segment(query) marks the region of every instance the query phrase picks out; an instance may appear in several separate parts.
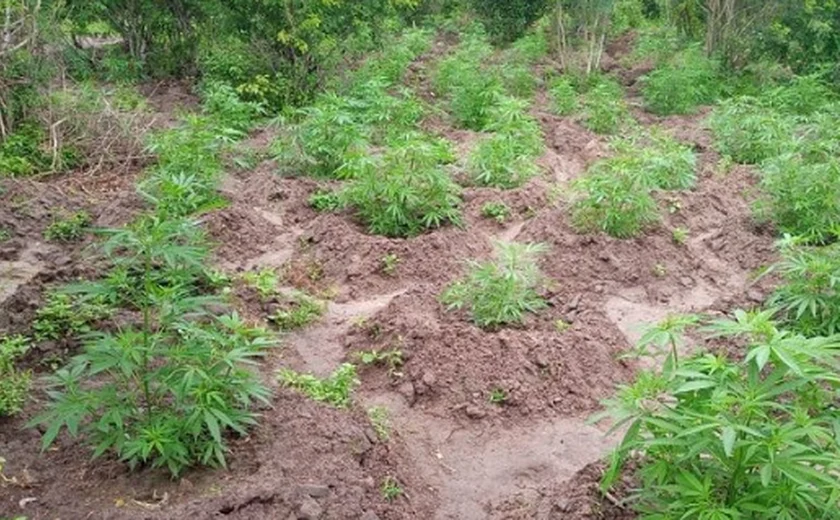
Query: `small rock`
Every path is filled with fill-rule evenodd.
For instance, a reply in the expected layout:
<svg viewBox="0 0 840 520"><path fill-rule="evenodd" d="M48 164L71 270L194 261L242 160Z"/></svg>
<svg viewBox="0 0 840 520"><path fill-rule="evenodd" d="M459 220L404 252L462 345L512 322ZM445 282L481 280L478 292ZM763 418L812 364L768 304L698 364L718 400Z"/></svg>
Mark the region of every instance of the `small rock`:
<svg viewBox="0 0 840 520"><path fill-rule="evenodd" d="M580 293L576 295L567 303L566 308L567 311L571 311L577 309L579 307L582 295Z"/></svg>
<svg viewBox="0 0 840 520"><path fill-rule="evenodd" d="M549 364L549 363L544 353L537 353L534 361L536 365L540 368L546 368Z"/></svg>
<svg viewBox="0 0 840 520"><path fill-rule="evenodd" d="M370 476L368 476L360 481L360 484L364 487L371 489L375 487L376 486L376 482L374 478Z"/></svg>
<svg viewBox="0 0 840 520"><path fill-rule="evenodd" d="M314 498L323 498L329 495L330 490L329 486L325 485L313 484L306 484L298 486L298 492L302 495L308 496Z"/></svg>
<svg viewBox="0 0 840 520"><path fill-rule="evenodd" d="M474 405L470 405L465 408L465 412L468 417L472 419L481 419L487 416L487 412L479 407Z"/></svg>
<svg viewBox="0 0 840 520"><path fill-rule="evenodd" d="M372 511L367 511L362 515L360 520L379 520L379 517Z"/></svg>
<svg viewBox="0 0 840 520"><path fill-rule="evenodd" d="M427 387L432 388L436 383L436 376L430 371L426 371L422 377L422 381Z"/></svg>
<svg viewBox="0 0 840 520"><path fill-rule="evenodd" d="M298 520L316 520L320 518L323 512L323 508L313 499L310 497L306 497L300 505L298 512Z"/></svg>
<svg viewBox="0 0 840 520"><path fill-rule="evenodd" d="M371 428L366 428L364 431L365 435L369 441L373 444L377 443L379 439L375 431Z"/></svg>
<svg viewBox="0 0 840 520"><path fill-rule="evenodd" d="M694 283L693 279L691 277L685 276L680 278L680 282L683 286L687 287L691 287Z"/></svg>
<svg viewBox="0 0 840 520"><path fill-rule="evenodd" d="M604 286L601 284L597 284L594 289L596 293L600 293L599 294L604 292Z"/></svg>
<svg viewBox="0 0 840 520"><path fill-rule="evenodd" d="M764 301L764 297L762 293L755 289L753 289L748 291L746 295L748 300L754 303L761 303Z"/></svg>
<svg viewBox="0 0 840 520"><path fill-rule="evenodd" d="M415 393L415 389L413 383L408 380L400 385L397 389L398 393L405 397L409 404L413 404L416 398Z"/></svg>
<svg viewBox="0 0 840 520"><path fill-rule="evenodd" d="M598 258L602 261L610 263L611 259L610 255L605 251L603 251L599 253Z"/></svg>

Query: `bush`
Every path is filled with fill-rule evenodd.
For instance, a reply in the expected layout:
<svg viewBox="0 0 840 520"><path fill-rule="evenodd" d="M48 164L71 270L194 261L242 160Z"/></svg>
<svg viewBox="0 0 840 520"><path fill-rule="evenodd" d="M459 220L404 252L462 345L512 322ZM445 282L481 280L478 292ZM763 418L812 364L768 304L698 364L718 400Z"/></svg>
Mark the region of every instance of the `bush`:
<svg viewBox="0 0 840 520"><path fill-rule="evenodd" d="M824 109L837 97L818 75L796 76L787 84L776 88L762 94L762 99L768 106L787 114L802 116L809 116Z"/></svg>
<svg viewBox="0 0 840 520"><path fill-rule="evenodd" d="M207 250L201 245L194 226L184 221L164 220L149 215L132 228L112 231L102 250L115 268L114 274L102 280L79 285L74 290L84 298L100 298L138 310L139 323L123 323L116 332L98 332L87 335L82 352L51 377L50 403L45 411L31 422L47 426L42 446L49 447L64 427L73 436L82 433L97 457L112 451L134 468L138 463L167 468L175 477L191 464L225 465L224 432L229 429L241 433L255 422L254 403L267 402L268 390L260 384L258 376L247 368L271 343L264 331L248 327L237 315L207 318L207 305L221 303L211 296L198 296L197 284L203 276Z"/></svg>
<svg viewBox="0 0 840 520"><path fill-rule="evenodd" d="M31 383L31 373L27 371L21 371L16 368L15 361L28 351L29 345L27 338L20 336L0 338L0 417L16 415L20 413L28 395Z"/></svg>
<svg viewBox="0 0 840 520"><path fill-rule="evenodd" d="M736 337L747 343L747 355L739 359L700 351L672 369L640 373L632 385L620 387L617 397L606 403L615 423L612 431L627 430L601 485L607 489L620 479L625 462L632 458L637 464L634 473L640 482L630 500L634 509L646 518L832 518L836 516L840 446L836 440L835 396L838 390L838 337L808 339L779 330L770 320L771 312L752 314L737 310L734 321L714 323L712 331L730 341Z"/></svg>
<svg viewBox="0 0 840 520"><path fill-rule="evenodd" d="M500 65L497 73L506 92L511 95L519 98L526 99L532 98L537 88L537 80L531 68L526 64L507 62Z"/></svg>
<svg viewBox="0 0 840 520"><path fill-rule="evenodd" d="M578 95L571 81L565 77L560 77L553 81L549 88L549 95L552 101L552 107L555 113L562 116L569 115L577 111L579 107L578 99Z"/></svg>
<svg viewBox="0 0 840 520"><path fill-rule="evenodd" d="M458 207L460 203L459 190L441 164L451 160L450 149L421 136L408 135L400 142L394 143L381 158L360 158L348 165L347 176L352 179L344 195L346 203L353 208L372 233L392 237L405 237L417 235L425 230L440 227L447 223L459 223L461 218Z"/></svg>
<svg viewBox="0 0 840 520"><path fill-rule="evenodd" d="M473 8L480 18L485 24L489 32L496 41L503 43L511 42L523 35L530 25L540 18L546 12L548 4L543 0L470 0Z"/></svg>
<svg viewBox="0 0 840 520"><path fill-rule="evenodd" d="M717 97L721 89L716 63L705 57L700 49L692 47L656 69L642 79L642 94L649 110L659 115L694 113L698 106L712 103Z"/></svg>
<svg viewBox="0 0 840 520"><path fill-rule="evenodd" d="M51 158L41 150L41 146L46 138L43 131L35 124L30 123L19 126L15 131L0 142L0 177L4 176L15 177L32 175L40 172L47 171L51 168Z"/></svg>
<svg viewBox="0 0 840 520"><path fill-rule="evenodd" d="M783 282L776 290L768 302L769 307L778 309L785 326L808 337L833 335L840 332L840 252L840 244L836 243L822 247L802 245L800 240L790 238L782 242L781 251L782 259L771 268L769 272L777 272L782 276Z"/></svg>
<svg viewBox="0 0 840 520"><path fill-rule="evenodd" d="M218 127L243 134L256 123L256 119L265 113L261 103L242 101L234 88L224 83L214 82L204 83L202 90L203 106L204 112L214 117Z"/></svg>
<svg viewBox="0 0 840 520"><path fill-rule="evenodd" d="M813 242L819 243L835 239L840 235L840 158L832 158L822 162L810 162L800 153L787 153L766 163L762 170L761 186L765 195L757 205L758 212L771 219L781 232L802 236Z"/></svg>
<svg viewBox="0 0 840 520"><path fill-rule="evenodd" d="M616 144L619 154L616 158L604 160L601 164L608 169L629 171L640 178L643 183L653 189L670 190L684 190L692 188L696 183L696 155L690 146L683 144L664 133L655 130L646 135L636 137Z"/></svg>
<svg viewBox="0 0 840 520"><path fill-rule="evenodd" d="M601 231L618 238L630 238L659 223L660 218L656 201L652 195L648 179L638 175L639 161L623 159L619 162L608 163L603 166L595 166L593 171L575 182L573 188L576 194L572 204L572 224L581 232L592 232Z"/></svg>
<svg viewBox="0 0 840 520"><path fill-rule="evenodd" d="M756 98L742 97L724 101L713 113L710 119L710 126L716 138L716 149L721 153L730 157L740 163L757 164L779 155L790 145L796 122L791 118L764 107Z"/></svg>
<svg viewBox="0 0 840 520"><path fill-rule="evenodd" d="M599 134L616 134L630 118L621 87L611 79L600 83L588 91L584 96L583 106L584 112L583 122L586 127Z"/></svg>
<svg viewBox="0 0 840 520"><path fill-rule="evenodd" d="M468 308L474 323L483 328L493 328L504 325L522 323L525 313L538 311L546 305L545 301L538 295L537 290L542 282L542 276L537 265L537 257L546 251L546 246L539 244L500 243L496 244L496 257L492 262L480 263L472 261L468 262L469 272L465 280L454 283L441 294L441 301L450 310Z"/></svg>
<svg viewBox="0 0 840 520"><path fill-rule="evenodd" d="M539 125L526 111L528 107L527 103L515 99L503 97L490 114L490 122L486 128L495 133L480 142L469 157L469 168L472 179L476 184L507 189L517 187L539 171L533 160L542 153L543 147L542 133Z"/></svg>

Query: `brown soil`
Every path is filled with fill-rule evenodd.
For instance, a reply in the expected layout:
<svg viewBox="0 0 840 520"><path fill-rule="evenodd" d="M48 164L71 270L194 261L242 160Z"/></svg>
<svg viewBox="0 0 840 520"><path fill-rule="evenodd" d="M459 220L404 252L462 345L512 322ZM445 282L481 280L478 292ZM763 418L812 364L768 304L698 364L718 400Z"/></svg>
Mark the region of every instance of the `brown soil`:
<svg viewBox="0 0 840 520"><path fill-rule="evenodd" d="M747 167L721 173L702 116L661 118L637 112L643 124L659 124L698 150L697 189L663 198L663 226L631 241L576 233L568 223L567 184L608 151L606 140L585 130L572 119L553 116L540 103L534 108L546 135L547 153L539 160L545 172L521 188L507 191L470 188L464 194L465 226L444 228L408 240L370 236L351 214L318 214L306 202L319 183L307 178L281 178L270 160L249 171L232 170L222 188L231 204L201 219L215 242L217 266L232 273L268 267L278 269L286 283L330 300L321 321L283 338L283 346L264 364L265 379L272 384L275 369L289 367L325 375L364 349L399 349L404 365L360 367L361 384L351 410L335 410L280 388L258 427L246 438L233 440L228 470L194 470L178 483L148 468L131 473L115 459L92 460L78 442L63 436L55 448L40 454L38 431L22 428L46 398L39 387L22 418L0 420L0 455L8 460L0 490L0 516L26 515L31 519L319 518L332 519L625 519L633 516L596 492L601 460L616 441L585 421L617 384L630 380L637 366L618 357L637 339L641 327L675 311L717 312L762 301L769 283L751 284L751 271L774 260L773 237L751 225L747 195L756 181ZM85 244L45 244L39 236L57 207L88 210L100 225L121 225L140 209L130 176L107 182L71 177L34 182L4 180L0 224L13 231L14 239L0 245L0 333L25 331L47 285L95 273L82 250ZM547 243L551 250L540 262L551 282L544 291L550 307L521 326L488 332L473 325L462 312L446 312L437 299L443 289L464 274L464 260L488 258L497 239ZM378 440L364 411L371 406L389 407L392 438L386 442ZM502 225L479 216L482 204L500 199L513 209L513 219ZM406 493L392 502L384 501L379 487L386 476L397 480ZM180 106L191 97L170 85L155 106ZM264 320L267 310L248 295L241 296L243 314ZM476 133L445 131L464 154L475 143ZM670 231L679 226L689 229L689 240L682 246L673 243ZM394 273L385 273L382 259L391 253L400 258ZM260 132L246 145L263 149L272 137ZM499 388L508 394L504 404L491 404L489 395ZM419 85L427 81L420 66L411 72ZM558 331L559 319L570 327Z"/></svg>

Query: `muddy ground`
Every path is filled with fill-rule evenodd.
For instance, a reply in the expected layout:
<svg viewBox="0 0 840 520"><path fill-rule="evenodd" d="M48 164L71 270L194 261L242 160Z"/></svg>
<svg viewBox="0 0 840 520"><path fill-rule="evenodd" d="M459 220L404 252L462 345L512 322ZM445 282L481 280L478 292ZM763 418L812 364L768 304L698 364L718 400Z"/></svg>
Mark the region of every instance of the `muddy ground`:
<svg viewBox="0 0 840 520"><path fill-rule="evenodd" d="M403 367L360 367L361 383L351 410L336 410L279 387L258 428L232 444L228 470L194 470L178 483L151 469L132 472L114 459L89 460L89 452L67 436L45 453L39 452L40 432L23 427L44 402L43 390L37 388L22 417L0 420L0 454L8 461L0 491L0 516L26 515L29 519L169 519L182 518L297 519L560 519L633 518L614 498L602 498L596 490L603 459L617 440L585 421L619 383L630 381L638 365L621 357L639 337L642 328L672 312L720 312L761 302L769 288L752 283L755 270L773 261L773 236L751 223L748 197L756 178L748 167L722 171L704 123L705 111L693 116L658 118L633 108L642 125L660 124L698 152L697 189L663 198L663 225L638 239L624 240L575 233L569 224L566 187L593 162L608 153L607 140L586 130L573 118L561 118L549 113L542 93L534 109L547 139L542 174L517 190L465 189L465 226L444 228L406 241L371 236L348 214L319 214L308 208L307 199L319 184L309 178L279 177L271 160L247 171L231 169L221 188L232 204L201 219L216 243L217 266L233 273L270 266L284 272L285 282L331 298L324 318L306 329L286 336L262 368L269 382L281 366L325 376L360 350L399 348L405 359ZM84 245L47 245L40 235L57 211L86 209L100 226L124 225L142 207L132 188L138 175L102 176L94 178L70 175L49 180L2 180L0 222L14 237L0 246L0 332L25 332L48 286L96 273ZM550 248L540 265L552 282L545 293L550 306L522 327L489 332L472 325L463 314L444 312L437 295L464 272L464 260L487 258L497 239L546 243ZM26 360L40 374L48 369L42 361L72 354L74 345L42 344ZM386 443L377 437L364 410L381 405L390 409L391 437ZM480 207L489 200L502 200L514 209L514 219L503 225L480 217ZM379 490L386 477L398 481L405 494L388 503ZM475 142L476 134L450 131L444 133L465 151ZM269 131L258 131L242 145L260 149L272 140ZM266 318L259 306L242 300L242 313L257 320ZM691 231L686 245L675 245L670 231L679 226ZM383 272L383 257L394 253L401 259L393 275ZM163 105L194 102L167 87ZM488 397L497 388L510 396L503 406L491 404ZM638 70L620 70L631 92ZM561 332L556 325L559 319L571 326ZM606 61L614 67L621 55Z"/></svg>

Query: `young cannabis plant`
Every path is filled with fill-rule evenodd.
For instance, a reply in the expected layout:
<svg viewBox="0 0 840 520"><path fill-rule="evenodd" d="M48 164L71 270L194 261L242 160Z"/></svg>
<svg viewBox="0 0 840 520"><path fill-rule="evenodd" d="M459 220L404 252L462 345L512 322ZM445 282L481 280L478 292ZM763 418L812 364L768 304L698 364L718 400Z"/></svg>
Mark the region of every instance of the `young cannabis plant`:
<svg viewBox="0 0 840 520"><path fill-rule="evenodd" d="M276 270L271 268L264 268L258 271L253 271L242 274L241 278L248 286L256 290L262 300L266 300L277 294L280 282L280 278Z"/></svg>
<svg viewBox="0 0 840 520"><path fill-rule="evenodd" d="M268 317L269 321L276 325L280 329L286 331L302 328L314 322L323 315L325 308L324 304L301 292L290 297L284 306Z"/></svg>
<svg viewBox="0 0 840 520"><path fill-rule="evenodd" d="M739 163L757 164L780 155L791 146L795 127L795 119L765 107L758 99L747 97L725 100L712 114L709 123L716 140L716 149L722 154L727 155Z"/></svg>
<svg viewBox="0 0 840 520"><path fill-rule="evenodd" d="M789 237L781 242L780 249L782 259L764 273L778 272L784 281L775 291L768 302L769 306L778 310L785 326L808 337L833 335L840 333L840 243L819 247L800 244L803 240Z"/></svg>
<svg viewBox="0 0 840 520"><path fill-rule="evenodd" d="M481 213L483 217L495 220L497 223L502 224L511 217L511 209L503 202L488 202L483 205L481 209Z"/></svg>
<svg viewBox="0 0 840 520"><path fill-rule="evenodd" d="M474 322L482 328L493 328L505 325L522 323L527 312L535 312L543 308L546 304L537 291L542 281L542 276L537 265L537 258L548 249L542 244L524 244L498 242L496 246L495 260L486 263L468 262L469 273L465 279L455 283L446 289L441 296L441 300L448 310L467 308Z"/></svg>
<svg viewBox="0 0 840 520"><path fill-rule="evenodd" d="M113 309L103 297L99 296L84 298L69 292L54 291L47 294L45 305L37 310L35 319L32 325L35 341L58 340L69 338L78 338L92 331L93 325L110 317L113 313Z"/></svg>
<svg viewBox="0 0 840 520"><path fill-rule="evenodd" d="M717 64L705 56L701 49L692 47L674 57L667 63L661 65L642 79L642 93L647 107L651 112L662 115L694 113L699 106L712 103L720 93L722 85L717 72Z"/></svg>
<svg viewBox="0 0 840 520"><path fill-rule="evenodd" d="M28 338L21 336L0 337L0 417L16 415L21 412L24 404L28 396L31 383L31 372L19 370L15 364L16 360L25 354L30 347Z"/></svg>
<svg viewBox="0 0 840 520"><path fill-rule="evenodd" d="M616 134L627 121L631 119L630 115L623 97L623 92L621 86L613 80L604 80L588 91L583 97L583 124L592 131L601 134Z"/></svg>
<svg viewBox="0 0 840 520"><path fill-rule="evenodd" d="M637 161L630 160L630 171L614 167L615 163L603 168L596 165L594 170L574 183L575 197L571 208L573 225L581 232L594 232L601 231L618 238L629 238L634 237L658 223L660 219L657 203L653 197L647 180L636 175Z"/></svg>
<svg viewBox="0 0 840 520"><path fill-rule="evenodd" d="M310 374L300 374L290 369L282 369L278 376L281 383L288 387L299 391L316 401L325 402L333 406L343 408L350 405L352 390L359 384L354 364L344 363L326 379L320 379Z"/></svg>
<svg viewBox="0 0 840 520"><path fill-rule="evenodd" d="M569 115L577 111L579 107L578 94L570 80L564 76L553 80L549 87L549 95L551 99L553 111L558 115L564 116Z"/></svg>
<svg viewBox="0 0 840 520"><path fill-rule="evenodd" d="M807 338L778 329L771 320L772 311L750 314L737 310L734 320L712 324L715 337L738 338L747 343L746 355L739 360L702 351L679 362L678 371L640 373L634 383L620 387L617 396L607 402L608 413L615 421L613 430L627 430L601 483L606 490L618 480L629 458L635 460L639 485L629 498L630 505L645 518L733 519L738 518L834 518L840 495L840 445L837 441L835 397L838 390L838 337Z"/></svg>
<svg viewBox="0 0 840 520"><path fill-rule="evenodd" d="M448 148L442 153L440 145L421 136L407 135L402 141L393 143L380 160L363 160L353 165L354 176L344 194L347 203L368 227L371 233L393 237L406 237L416 235L426 230L440 227L448 223L460 223L461 217L458 207L460 203L460 190L444 169L442 163L449 160Z"/></svg>
<svg viewBox="0 0 840 520"><path fill-rule="evenodd" d="M318 190L309 197L308 202L310 207L319 212L330 212L335 211L341 208L343 204L342 198L339 192L327 190Z"/></svg>

